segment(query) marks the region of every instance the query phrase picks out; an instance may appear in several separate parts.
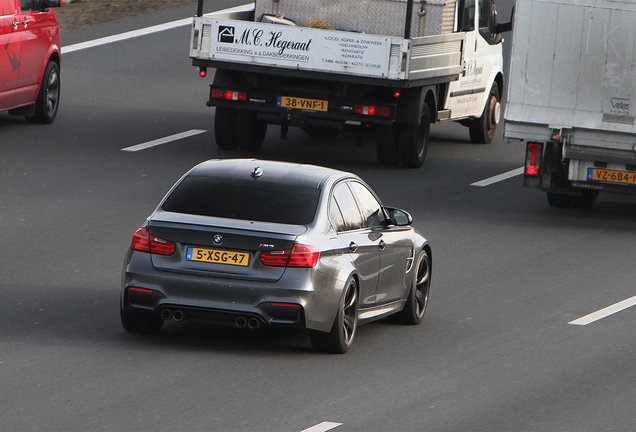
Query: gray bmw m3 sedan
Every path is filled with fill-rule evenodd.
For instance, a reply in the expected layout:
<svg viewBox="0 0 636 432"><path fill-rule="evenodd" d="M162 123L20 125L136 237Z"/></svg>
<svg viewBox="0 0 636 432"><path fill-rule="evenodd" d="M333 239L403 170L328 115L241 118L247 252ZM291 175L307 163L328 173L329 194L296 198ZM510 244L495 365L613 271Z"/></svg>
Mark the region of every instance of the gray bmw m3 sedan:
<svg viewBox="0 0 636 432"><path fill-rule="evenodd" d="M396 322L414 325L422 321L427 305L431 279L432 256L429 244L412 226L411 216L405 211L384 206L369 186L354 174L316 166L260 160L208 160L192 168L170 189L157 208L135 233L124 261L121 297L121 321L126 331L140 333L157 333L166 320L200 322L254 329L265 325L309 329L312 347L325 352L344 353L351 347L358 325L385 317Z"/></svg>

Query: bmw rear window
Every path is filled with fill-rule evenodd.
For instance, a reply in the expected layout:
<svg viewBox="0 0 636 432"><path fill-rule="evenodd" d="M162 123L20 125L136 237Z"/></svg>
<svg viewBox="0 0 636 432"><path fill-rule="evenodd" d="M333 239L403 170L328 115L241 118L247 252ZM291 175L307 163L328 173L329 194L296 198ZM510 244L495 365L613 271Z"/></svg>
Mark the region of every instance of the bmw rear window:
<svg viewBox="0 0 636 432"><path fill-rule="evenodd" d="M171 212L255 221L299 225L307 225L313 221L318 203L320 193L320 189L290 184L268 182L263 179L253 180L244 180L191 175L187 177L175 188L162 205L162 210Z"/></svg>

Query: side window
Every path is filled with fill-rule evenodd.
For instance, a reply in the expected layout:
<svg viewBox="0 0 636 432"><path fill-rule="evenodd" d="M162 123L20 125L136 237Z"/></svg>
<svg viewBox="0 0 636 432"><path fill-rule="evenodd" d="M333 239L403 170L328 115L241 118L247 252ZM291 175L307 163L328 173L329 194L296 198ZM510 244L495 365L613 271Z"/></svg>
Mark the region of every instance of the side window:
<svg viewBox="0 0 636 432"><path fill-rule="evenodd" d="M339 207L334 197L332 195L329 207L329 216L332 223L334 227L337 232L345 231L346 229L345 222Z"/></svg>
<svg viewBox="0 0 636 432"><path fill-rule="evenodd" d="M489 28L491 17L491 0L479 0L478 5L479 3L479 26L480 30L485 28Z"/></svg>
<svg viewBox="0 0 636 432"><path fill-rule="evenodd" d="M482 37L491 45L498 44L502 40L500 35L491 32L491 26L497 24L496 17L496 9L493 0L479 0L479 31Z"/></svg>
<svg viewBox="0 0 636 432"><path fill-rule="evenodd" d="M23 13L33 12L38 10L38 4L37 0L21 0L21 9Z"/></svg>
<svg viewBox="0 0 636 432"><path fill-rule="evenodd" d="M475 29L474 23L475 19L475 0L460 0L458 6L458 22L457 31L471 31Z"/></svg>
<svg viewBox="0 0 636 432"><path fill-rule="evenodd" d="M373 228L382 226L382 222L386 219L384 212L381 205L375 197L369 190L369 189L362 184L357 182L349 182L350 185L359 203L367 226Z"/></svg>
<svg viewBox="0 0 636 432"><path fill-rule="evenodd" d="M346 183L341 183L335 187L333 195L341 211L345 224L347 230L352 230L362 228L362 221L358 207L353 196Z"/></svg>

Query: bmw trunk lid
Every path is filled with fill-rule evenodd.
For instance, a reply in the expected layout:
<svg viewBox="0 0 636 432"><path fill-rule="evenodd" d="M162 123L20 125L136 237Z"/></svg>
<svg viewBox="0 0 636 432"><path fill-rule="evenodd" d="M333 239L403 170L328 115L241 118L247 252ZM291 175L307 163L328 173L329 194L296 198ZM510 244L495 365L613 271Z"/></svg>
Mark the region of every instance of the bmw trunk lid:
<svg viewBox="0 0 636 432"><path fill-rule="evenodd" d="M260 261L261 251L290 249L298 235L306 231L305 226L289 225L180 214L171 213L169 219L164 212L160 211L148 220L148 229L151 236L155 236L175 243L175 251L171 256L152 255L153 266L158 270L214 277L272 282L279 280L285 271L284 267L265 266Z"/></svg>

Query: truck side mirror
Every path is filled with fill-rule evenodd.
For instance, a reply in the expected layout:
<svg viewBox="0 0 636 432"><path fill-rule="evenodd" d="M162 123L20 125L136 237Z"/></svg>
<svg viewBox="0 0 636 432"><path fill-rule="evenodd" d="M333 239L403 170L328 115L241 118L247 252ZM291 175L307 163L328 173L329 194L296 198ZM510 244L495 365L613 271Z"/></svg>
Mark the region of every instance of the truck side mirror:
<svg viewBox="0 0 636 432"><path fill-rule="evenodd" d="M495 24L495 29L494 33L500 34L501 33L507 32L512 30L513 26L513 21L514 17L515 7L513 6L511 14L510 22L506 23L499 24Z"/></svg>

